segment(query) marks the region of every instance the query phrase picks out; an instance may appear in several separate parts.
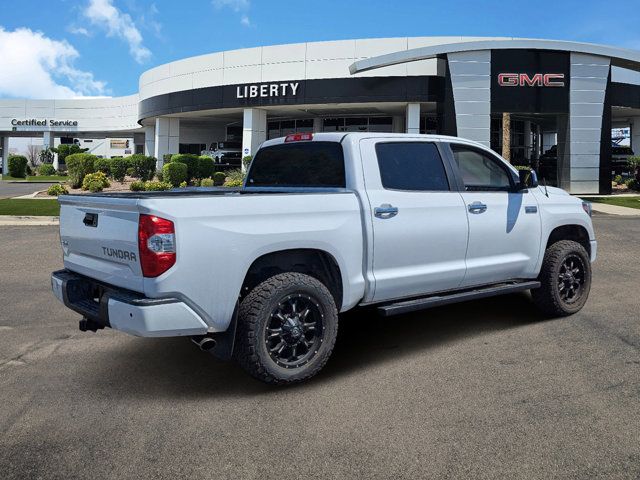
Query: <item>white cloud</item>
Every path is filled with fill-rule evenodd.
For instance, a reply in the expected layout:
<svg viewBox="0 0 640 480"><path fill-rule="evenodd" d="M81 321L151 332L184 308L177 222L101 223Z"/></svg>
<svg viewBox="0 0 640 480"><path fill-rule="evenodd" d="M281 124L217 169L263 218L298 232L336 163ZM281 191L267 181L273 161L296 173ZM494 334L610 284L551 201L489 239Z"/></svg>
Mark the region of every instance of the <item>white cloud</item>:
<svg viewBox="0 0 640 480"><path fill-rule="evenodd" d="M78 27L73 25L71 25L67 27L67 31L73 34L78 35L86 36L90 36L89 32L86 28L82 27Z"/></svg>
<svg viewBox="0 0 640 480"><path fill-rule="evenodd" d="M92 24L97 26L106 30L108 36L117 37L122 39L128 43L130 53L135 60L139 63L143 63L151 57L151 51L143 45L143 37L129 14L123 13L113 5L113 0L89 0L89 4L83 13L89 19Z"/></svg>
<svg viewBox="0 0 640 480"><path fill-rule="evenodd" d="M232 10L237 13L242 13L240 20L241 25L248 27L252 25L251 21L247 13L251 7L250 0L212 0L212 3L216 9L228 8Z"/></svg>
<svg viewBox="0 0 640 480"><path fill-rule="evenodd" d="M20 28L13 31L7 31L0 27L0 58L2 58L2 74L0 74L0 95L12 97L31 98L70 98L82 96L103 96L107 94L106 83L95 79L92 73L75 68L73 64L79 55L78 51L65 40L61 41L50 39L41 32L35 32L26 28Z"/></svg>

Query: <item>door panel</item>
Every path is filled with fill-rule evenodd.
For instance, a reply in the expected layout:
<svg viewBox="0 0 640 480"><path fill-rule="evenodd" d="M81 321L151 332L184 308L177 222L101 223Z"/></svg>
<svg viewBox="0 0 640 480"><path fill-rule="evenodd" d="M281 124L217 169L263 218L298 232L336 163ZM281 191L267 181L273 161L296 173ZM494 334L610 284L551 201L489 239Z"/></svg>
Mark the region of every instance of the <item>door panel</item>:
<svg viewBox="0 0 640 480"><path fill-rule="evenodd" d="M458 168L458 174L462 179L465 189L461 194L465 204L469 223L469 239L466 257L467 272L461 286L467 286L494 283L512 279L529 278L535 275L535 269L540 252L541 226L537 202L533 194L525 190L517 192L514 175L504 161L493 154L478 148L459 144L451 144L454 161L454 168Z"/></svg>
<svg viewBox="0 0 640 480"><path fill-rule="evenodd" d="M422 151L431 157L424 161L441 162L439 154L435 160L433 152L437 155L437 148L427 149L418 145L416 149L402 143L417 143L418 139L386 140L363 139L360 143L373 231L373 275L375 279L375 292L372 301L382 301L395 298L414 296L458 287L464 278L468 228L465 205L459 192L448 190L447 177L443 170L438 170L431 167L425 171L412 170L410 175L402 174L410 163L419 169L418 158ZM417 190L421 177L430 183L434 191ZM379 159L376 144L387 145L379 148L385 153ZM403 190L386 188L390 183L402 186ZM384 174L379 173L382 167Z"/></svg>
<svg viewBox="0 0 640 480"><path fill-rule="evenodd" d="M468 286L498 282L511 279L531 277L537 263L540 247L541 228L536 199L531 193L489 192L463 192L462 196L468 209L469 231L469 242L466 259L467 272L462 286ZM485 211L474 213L468 208L476 202L487 207Z"/></svg>

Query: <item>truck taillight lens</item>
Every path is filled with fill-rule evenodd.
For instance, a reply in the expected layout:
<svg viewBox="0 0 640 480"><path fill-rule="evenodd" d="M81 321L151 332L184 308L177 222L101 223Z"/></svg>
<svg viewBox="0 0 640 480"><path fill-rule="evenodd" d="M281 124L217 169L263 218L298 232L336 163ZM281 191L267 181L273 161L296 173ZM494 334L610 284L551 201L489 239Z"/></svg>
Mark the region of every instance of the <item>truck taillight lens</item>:
<svg viewBox="0 0 640 480"><path fill-rule="evenodd" d="M156 216L151 215L141 214L139 218L138 240L140 261L143 274L144 277L156 277L165 272L174 265L176 261L175 230L173 222Z"/></svg>

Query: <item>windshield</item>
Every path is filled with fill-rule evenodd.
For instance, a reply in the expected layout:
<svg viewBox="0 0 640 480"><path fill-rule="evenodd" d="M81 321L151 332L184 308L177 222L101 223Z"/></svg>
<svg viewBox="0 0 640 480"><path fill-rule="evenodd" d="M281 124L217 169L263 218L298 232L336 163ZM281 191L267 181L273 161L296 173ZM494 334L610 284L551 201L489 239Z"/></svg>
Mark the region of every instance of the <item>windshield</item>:
<svg viewBox="0 0 640 480"><path fill-rule="evenodd" d="M252 162L246 183L247 187L256 186L320 187L344 188L346 186L343 150L341 144L334 142L295 142L276 145L260 149Z"/></svg>

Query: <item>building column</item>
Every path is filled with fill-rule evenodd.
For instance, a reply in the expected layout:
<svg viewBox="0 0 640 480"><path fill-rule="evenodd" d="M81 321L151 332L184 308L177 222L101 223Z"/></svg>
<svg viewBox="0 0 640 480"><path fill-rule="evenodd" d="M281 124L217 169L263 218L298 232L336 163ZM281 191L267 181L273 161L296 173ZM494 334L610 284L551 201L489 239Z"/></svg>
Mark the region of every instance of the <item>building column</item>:
<svg viewBox="0 0 640 480"><path fill-rule="evenodd" d="M164 163L164 156L168 154L175 154L179 153L179 139L180 119L171 117L160 117L156 119L154 134L154 155L157 160L157 167L161 168Z"/></svg>
<svg viewBox="0 0 640 480"><path fill-rule="evenodd" d="M155 156L155 126L145 126L144 129L144 154L147 156Z"/></svg>
<svg viewBox="0 0 640 480"><path fill-rule="evenodd" d="M406 133L415 134L420 134L420 103L408 103L406 109L406 123L405 121L406 129Z"/></svg>
<svg viewBox="0 0 640 480"><path fill-rule="evenodd" d="M573 194L581 194L600 193L600 163L602 126L605 104L605 99L610 69L610 58L571 52L570 57L570 85L568 147L565 154L569 161L565 163L565 176L562 183Z"/></svg>
<svg viewBox="0 0 640 480"><path fill-rule="evenodd" d="M392 133L404 133L405 129L404 128L404 117L399 115L397 115L392 117Z"/></svg>
<svg viewBox="0 0 640 480"><path fill-rule="evenodd" d="M531 122L529 121L524 121L524 136L525 158L526 160L530 160L532 157L532 143Z"/></svg>
<svg viewBox="0 0 640 480"><path fill-rule="evenodd" d="M2 163L3 165L2 170L2 174L4 175L8 175L8 167L9 145L9 138L11 137L2 137L0 140L1 141L2 155Z"/></svg>
<svg viewBox="0 0 640 480"><path fill-rule="evenodd" d="M323 131L323 119L320 117L315 117L313 120L313 133L319 133ZM640 128L640 124L639 122L639 126Z"/></svg>
<svg viewBox="0 0 640 480"><path fill-rule="evenodd" d="M244 110L243 121L242 157L255 154L261 144L266 140L267 126L267 114L266 110L254 108L248 108Z"/></svg>
<svg viewBox="0 0 640 480"><path fill-rule="evenodd" d="M630 139L630 145L635 155L640 155L640 117L633 117L629 119L630 131L631 138Z"/></svg>

